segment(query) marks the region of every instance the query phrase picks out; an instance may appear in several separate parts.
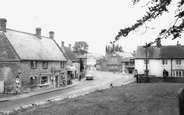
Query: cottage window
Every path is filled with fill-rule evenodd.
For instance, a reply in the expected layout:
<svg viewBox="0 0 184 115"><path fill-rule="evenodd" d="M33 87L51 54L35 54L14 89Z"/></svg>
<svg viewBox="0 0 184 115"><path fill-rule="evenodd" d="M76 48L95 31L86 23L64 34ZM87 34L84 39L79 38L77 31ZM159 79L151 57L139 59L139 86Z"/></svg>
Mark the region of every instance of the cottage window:
<svg viewBox="0 0 184 115"><path fill-rule="evenodd" d="M168 61L167 63L167 60L162 60L162 64L165 65L167 65Z"/></svg>
<svg viewBox="0 0 184 115"><path fill-rule="evenodd" d="M176 60L176 65L181 65L181 60Z"/></svg>
<svg viewBox="0 0 184 115"><path fill-rule="evenodd" d="M30 85L36 85L36 82L37 76L30 76Z"/></svg>
<svg viewBox="0 0 184 115"><path fill-rule="evenodd" d="M41 79L41 85L48 84L49 82L49 76L42 76Z"/></svg>
<svg viewBox="0 0 184 115"><path fill-rule="evenodd" d="M60 62L60 67L63 68L64 68L65 63L64 62Z"/></svg>
<svg viewBox="0 0 184 115"><path fill-rule="evenodd" d="M184 71L182 70L176 70L174 71L173 72L173 76L178 77L184 76Z"/></svg>
<svg viewBox="0 0 184 115"><path fill-rule="evenodd" d="M35 61L31 61L31 69L36 69L37 67L37 62Z"/></svg>
<svg viewBox="0 0 184 115"><path fill-rule="evenodd" d="M48 62L43 62L42 65L43 69L47 69L48 67Z"/></svg>

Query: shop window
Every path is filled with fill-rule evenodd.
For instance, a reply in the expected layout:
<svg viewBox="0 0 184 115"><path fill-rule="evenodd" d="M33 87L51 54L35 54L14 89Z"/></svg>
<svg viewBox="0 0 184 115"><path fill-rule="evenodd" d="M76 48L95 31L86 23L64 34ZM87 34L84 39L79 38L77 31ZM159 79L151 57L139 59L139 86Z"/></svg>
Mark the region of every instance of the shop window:
<svg viewBox="0 0 184 115"><path fill-rule="evenodd" d="M37 62L35 61L31 61L31 69L36 69L37 67Z"/></svg>
<svg viewBox="0 0 184 115"><path fill-rule="evenodd" d="M47 69L48 67L48 62L43 62L42 65L43 69Z"/></svg>
<svg viewBox="0 0 184 115"><path fill-rule="evenodd" d="M49 82L49 76L42 76L41 79L41 85L48 84Z"/></svg>

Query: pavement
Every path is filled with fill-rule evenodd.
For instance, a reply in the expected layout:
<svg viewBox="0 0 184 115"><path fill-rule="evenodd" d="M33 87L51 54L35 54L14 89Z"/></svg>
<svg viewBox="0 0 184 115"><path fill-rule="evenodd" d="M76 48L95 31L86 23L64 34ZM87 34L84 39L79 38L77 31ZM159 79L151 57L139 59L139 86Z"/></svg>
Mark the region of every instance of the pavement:
<svg viewBox="0 0 184 115"><path fill-rule="evenodd" d="M32 96L46 93L55 91L69 88L73 87L85 81L85 78L83 78L83 80L82 78L80 82L78 79L76 79L72 80L72 85L68 85L64 87L52 88L48 89L44 89L36 91L31 92L18 95L7 96L5 97L0 98L0 102L8 101L13 100L24 98Z"/></svg>

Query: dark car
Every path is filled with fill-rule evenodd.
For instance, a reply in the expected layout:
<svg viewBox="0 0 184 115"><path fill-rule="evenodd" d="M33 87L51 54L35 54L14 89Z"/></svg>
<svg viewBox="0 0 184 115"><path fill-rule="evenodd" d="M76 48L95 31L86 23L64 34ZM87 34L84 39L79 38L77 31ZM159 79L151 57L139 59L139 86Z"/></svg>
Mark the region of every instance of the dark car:
<svg viewBox="0 0 184 115"><path fill-rule="evenodd" d="M92 74L86 74L86 80L93 80L94 79Z"/></svg>

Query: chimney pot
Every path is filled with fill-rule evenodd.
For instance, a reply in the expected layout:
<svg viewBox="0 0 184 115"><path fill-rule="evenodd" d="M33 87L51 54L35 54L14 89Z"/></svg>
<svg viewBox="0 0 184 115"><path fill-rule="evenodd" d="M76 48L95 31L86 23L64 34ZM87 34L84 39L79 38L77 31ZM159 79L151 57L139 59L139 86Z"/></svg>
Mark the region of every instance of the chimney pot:
<svg viewBox="0 0 184 115"><path fill-rule="evenodd" d="M62 47L64 47L64 41L62 41Z"/></svg>
<svg viewBox="0 0 184 115"><path fill-rule="evenodd" d="M39 38L41 38L41 29L42 28L38 27L36 29L36 36Z"/></svg>
<svg viewBox="0 0 184 115"><path fill-rule="evenodd" d="M6 32L6 24L7 20L4 18L0 18L0 31Z"/></svg>
<svg viewBox="0 0 184 115"><path fill-rule="evenodd" d="M49 34L51 39L55 38L54 37L54 31L50 31Z"/></svg>

